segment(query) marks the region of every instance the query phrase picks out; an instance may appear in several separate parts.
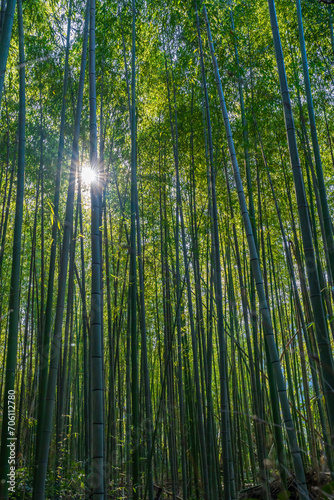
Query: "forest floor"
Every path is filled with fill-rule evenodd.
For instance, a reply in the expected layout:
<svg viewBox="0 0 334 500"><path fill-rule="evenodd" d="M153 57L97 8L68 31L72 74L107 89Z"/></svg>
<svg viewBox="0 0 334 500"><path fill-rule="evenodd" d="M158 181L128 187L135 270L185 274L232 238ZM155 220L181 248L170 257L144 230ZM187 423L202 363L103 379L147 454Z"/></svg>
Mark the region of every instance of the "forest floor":
<svg viewBox="0 0 334 500"><path fill-rule="evenodd" d="M334 483L329 472L322 472L318 473L313 470L306 471L306 480L309 493L311 499L334 499ZM281 483L279 479L270 482L270 488L271 498L281 500L285 499L296 500L299 498L297 488L294 477L292 475L288 480L288 495L282 490ZM264 499L264 490L262 484L257 484L259 485L252 486L239 492L239 500L246 500Z"/></svg>
<svg viewBox="0 0 334 500"><path fill-rule="evenodd" d="M313 470L308 470L306 474L307 485L310 497L310 500L334 500L334 483L329 472L322 472L318 473ZM271 480L270 483L271 500L298 500L299 496L293 474L288 480L288 493L283 491L279 479ZM265 499L263 486L260 484L252 485L240 491L238 495L238 500L261 500ZM164 481L164 485L160 486L154 484L154 495L155 500L169 500L173 498L172 485L169 481ZM126 492L126 488L121 488L116 491L109 491L108 496L109 500L132 499L131 494ZM72 493L61 495L62 500L72 500L82 498L82 493ZM176 500L182 500L182 492L176 496Z"/></svg>

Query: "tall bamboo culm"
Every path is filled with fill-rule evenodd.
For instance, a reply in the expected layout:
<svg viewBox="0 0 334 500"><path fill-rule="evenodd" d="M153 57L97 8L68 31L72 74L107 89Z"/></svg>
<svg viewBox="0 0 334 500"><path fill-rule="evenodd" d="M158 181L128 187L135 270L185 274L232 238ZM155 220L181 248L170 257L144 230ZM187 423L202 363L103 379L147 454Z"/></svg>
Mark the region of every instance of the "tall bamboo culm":
<svg viewBox="0 0 334 500"><path fill-rule="evenodd" d="M271 319L266 298L258 254L255 243L250 219L248 211L236 155L227 111L217 62L214 49L210 28L207 12L205 5L203 3L203 9L212 60L219 97L225 128L238 196L240 208L246 233L252 269L255 279L260 311L262 318L266 344L268 349L269 358L268 361L272 366L276 387L279 395L284 422L286 429L294 466L299 493L301 499L305 500L309 499L301 454L298 445L296 433L290 410L287 392L274 335Z"/></svg>
<svg viewBox="0 0 334 500"><path fill-rule="evenodd" d="M21 247L24 195L25 153L25 136L26 114L25 91L25 63L22 0L18 0L19 53L19 61L20 65L19 80L19 134L18 157L16 201L13 244L11 279L9 306L8 348L7 352L5 385L1 440L0 465L0 498L4 499L8 498L9 458L11 446L16 450L16 445L14 437L15 407L15 381L17 358L18 328L19 322L20 287ZM9 408L14 408L14 414L12 409L9 413ZM7 9L10 7L10 2L8 2ZM5 27L6 23L7 12L6 10ZM1 70L1 60L0 62L0 72Z"/></svg>

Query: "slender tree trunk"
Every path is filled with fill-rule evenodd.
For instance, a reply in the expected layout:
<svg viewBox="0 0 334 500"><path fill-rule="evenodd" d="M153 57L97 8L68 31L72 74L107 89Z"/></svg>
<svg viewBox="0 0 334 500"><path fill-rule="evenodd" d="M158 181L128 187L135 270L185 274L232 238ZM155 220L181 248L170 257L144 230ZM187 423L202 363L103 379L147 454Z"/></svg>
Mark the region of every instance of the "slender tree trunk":
<svg viewBox="0 0 334 500"><path fill-rule="evenodd" d="M21 431L24 400L26 386L25 382L26 370L27 346L28 340L29 320L30 308L34 308L34 296L31 292L34 279L33 274L34 270L36 247L36 239L37 219L39 195L39 178L36 194L36 200L34 220L32 240L32 246L30 263L27 307L25 318L24 333L24 344L22 358L21 381L21 389L19 407L17 442L16 456L22 450Z"/></svg>
<svg viewBox="0 0 334 500"><path fill-rule="evenodd" d="M139 275L140 297L141 327L141 344L145 394L146 424L146 429L147 435L146 439L147 443L147 464L151 453L152 443L152 430L153 424L151 394L147 348L146 312L145 308L144 285L144 279L143 260L140 225L140 219L138 199L138 191L136 194L136 211L137 233L138 259ZM153 484L153 474L152 467L148 465L147 476L149 500L153 500L154 495Z"/></svg>
<svg viewBox="0 0 334 500"><path fill-rule="evenodd" d="M12 32L13 23L16 4L16 0L8 0L3 22L1 30L0 49L0 110L1 108L1 104L6 68L8 55Z"/></svg>
<svg viewBox="0 0 334 500"><path fill-rule="evenodd" d="M298 446L296 434L291 415L286 389L286 385L284 380L274 336L271 320L267 303L259 260L247 207L241 178L238 165L228 116L222 87L216 58L213 45L209 23L205 5L203 3L203 8L211 54L219 96L225 127L234 174L239 201L241 211L246 233L252 268L256 284L260 309L262 315L264 332L269 355L268 359L273 369L273 373L277 389L280 399L282 412L290 446L290 450L292 454L300 498L304 500L308 500L309 498L300 450Z"/></svg>
<svg viewBox="0 0 334 500"><path fill-rule="evenodd" d="M138 355L137 316L137 271L136 256L137 252L136 245L136 205L137 191L136 138L136 54L135 49L136 33L135 29L136 11L135 0L132 0L132 62L131 66L132 70L131 81L131 220L130 243L130 253L129 294L130 300L129 304L130 322L131 348L131 378L132 384L131 388L132 398L132 445L131 452L133 468L132 471L132 496L134 500L139 500L140 496L140 481L139 472L140 468L139 437L139 378Z"/></svg>
<svg viewBox="0 0 334 500"><path fill-rule="evenodd" d="M334 275L334 245L331 219L330 217L324 180L321 157L315 118L311 88L305 44L301 5L300 0L296 0L299 39L302 58L304 83L305 87L310 125L312 142L316 168L319 191L324 224L325 233L330 265L329 271L332 279L331 283L333 283Z"/></svg>
<svg viewBox="0 0 334 500"><path fill-rule="evenodd" d="M17 350L19 323L20 279L22 226L23 216L24 188L25 160L25 121L26 117L25 100L25 64L22 1L18 1L19 53L20 70L19 75L19 137L18 158L16 204L14 228L11 281L9 304L9 322L5 388L3 407L0 462L0 499L8 499L8 488L12 486L8 480L10 451L14 446L14 456L16 447L15 440L16 431L15 426L15 380L17 357ZM2 71L3 44L0 42L0 71ZM5 33L7 15L6 11L5 25L1 41L2 43ZM0 84L3 83L3 76L1 72L0 77ZM12 3L8 3L7 10ZM10 465L15 465L15 461Z"/></svg>
<svg viewBox="0 0 334 500"><path fill-rule="evenodd" d="M50 257L48 283L45 316L42 309L42 324L43 328L39 346L40 354L40 368L39 387L38 410L36 438L36 465L37 463L42 441L43 422L46 400L48 374L49 352L52 324L52 315L54 284L54 279L56 264L56 257L58 234L58 227L59 221L58 217L60 192L61 171L64 146L66 104L66 97L68 84L70 36L72 0L70 0L69 7L69 12L67 24L67 31L65 61L62 102L57 160L57 166L55 182L55 189L53 207L52 241Z"/></svg>
<svg viewBox="0 0 334 500"><path fill-rule="evenodd" d="M8 194L4 218L4 221L2 229L2 233L0 251L0 278L1 280L2 272L2 268L3 260L5 249L5 244L7 233L7 228L10 209L11 198L12 194L12 190L15 168L15 156L14 158L13 165L12 165L10 177Z"/></svg>
<svg viewBox="0 0 334 500"><path fill-rule="evenodd" d="M84 429L85 473L85 497L87 500L89 496L88 483L88 479L90 467L90 399L89 382L86 375L89 373L89 357L88 348L89 326L87 314L86 291L86 277L85 268L84 247L83 236L80 239L81 275L81 288L82 310L82 321L83 343L83 357L84 379L84 386L83 390L84 396ZM79 226L80 234L83 235L82 199L81 183L81 179L79 174L78 185L78 195L77 200L79 212ZM86 17L86 22L88 25L88 17Z"/></svg>
<svg viewBox="0 0 334 500"><path fill-rule="evenodd" d="M216 190L215 171L214 166L211 124L208 95L206 81L198 13L196 4L197 33L198 32L200 55L206 114L209 150L210 192L212 207L212 250L213 256L217 314L217 327L219 342L219 359L221 406L221 419L222 441L223 450L222 451L224 482L224 495L226 499L235 498L235 490L233 464L231 460L229 447L230 433L229 403L227 375L227 365L226 342L224 327L224 320L222 302L223 297L222 293L220 251Z"/></svg>
<svg viewBox="0 0 334 500"><path fill-rule="evenodd" d="M61 251L60 269L58 280L58 291L54 333L51 350L50 365L47 387L45 409L43 419L43 428L40 449L40 453L37 458L36 478L34 486L33 497L34 500L40 500L45 495L45 485L52 426L55 399L58 369L60 354L62 330L63 314L65 296L69 246L72 233L73 219L73 210L76 172L79 158L78 151L78 147L83 96L85 70L86 66L87 42L87 37L84 35L81 64L77 105L74 132L68 191L67 198L63 239Z"/></svg>
<svg viewBox="0 0 334 500"><path fill-rule="evenodd" d="M331 440L334 444L334 389L333 384L334 368L333 357L329 340L326 317L325 317L318 275L313 246L309 215L297 145L292 110L288 88L283 55L278 27L274 0L268 0L272 30L280 84L290 158L295 187L304 252L312 306L319 350L321 366L325 383L324 390L331 431Z"/></svg>
<svg viewBox="0 0 334 500"><path fill-rule="evenodd" d="M90 335L91 370L91 424L92 428L91 445L91 456L93 500L104 500L104 419L103 396L104 386L103 382L102 335L101 267L100 236L100 222L102 178L99 174L99 168L97 160L97 136L96 113L96 87L95 64L95 0L90 0L90 19L89 68L89 90L90 112L90 161L91 169L97 173L97 181L91 183L91 233L92 267L91 310Z"/></svg>

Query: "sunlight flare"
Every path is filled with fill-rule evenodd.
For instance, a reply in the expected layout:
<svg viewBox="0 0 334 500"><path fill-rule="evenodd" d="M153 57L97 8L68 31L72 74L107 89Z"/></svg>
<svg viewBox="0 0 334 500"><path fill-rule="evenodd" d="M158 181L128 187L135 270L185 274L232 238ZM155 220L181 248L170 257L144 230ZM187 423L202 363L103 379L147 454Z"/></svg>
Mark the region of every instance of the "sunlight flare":
<svg viewBox="0 0 334 500"><path fill-rule="evenodd" d="M95 170L88 166L83 166L81 174L82 183L86 185L86 186L90 186L91 184L97 180L97 174Z"/></svg>

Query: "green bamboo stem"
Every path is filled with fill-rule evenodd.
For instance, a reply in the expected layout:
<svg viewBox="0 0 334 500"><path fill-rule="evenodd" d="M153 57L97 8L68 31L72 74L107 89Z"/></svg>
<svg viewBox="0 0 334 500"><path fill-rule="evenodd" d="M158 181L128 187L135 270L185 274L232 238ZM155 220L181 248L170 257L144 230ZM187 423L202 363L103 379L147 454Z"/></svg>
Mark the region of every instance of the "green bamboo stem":
<svg viewBox="0 0 334 500"><path fill-rule="evenodd" d="M17 352L19 321L20 283L21 251L24 193L25 159L25 136L26 114L25 81L25 63L22 0L18 1L19 53L20 70L19 75L19 134L17 179L16 200L13 243L10 295L9 300L9 318L8 341L4 395L1 442L0 465L0 499L8 499L10 443L15 443L14 434L15 429L10 430L9 405L15 406L15 381L17 358ZM8 1L4 27L0 44L0 100L1 96L4 75L2 72L4 52L3 39L8 30L8 16L13 3L13 15L16 2ZM11 20L10 32L12 26Z"/></svg>
<svg viewBox="0 0 334 500"><path fill-rule="evenodd" d="M50 256L47 295L45 314L43 309L42 335L40 341L40 376L38 406L37 430L36 435L36 465L37 463L42 441L43 422L46 400L49 358L49 353L52 324L52 313L54 289L54 280L56 265L56 257L58 236L60 188L62 163L64 146L67 86L68 87L70 35L71 30L72 0L70 0L67 24L66 46L64 72L62 95L62 102L59 133L59 138L57 158L57 165L53 206L52 242Z"/></svg>
<svg viewBox="0 0 334 500"><path fill-rule="evenodd" d="M256 284L260 310L262 316L264 332L268 349L268 358L273 369L273 373L281 404L281 408L290 446L290 451L292 455L300 497L305 500L309 498L300 450L298 446L296 434L291 415L286 389L286 385L284 380L274 336L270 315L265 294L258 254L255 244L250 218L248 212L236 155L222 87L216 58L213 45L209 23L205 5L203 3L203 8L211 54L219 96L220 103L224 121L231 159L243 222L245 227L252 268Z"/></svg>
<svg viewBox="0 0 334 500"><path fill-rule="evenodd" d="M97 136L96 113L96 85L95 62L95 0L90 0L89 52L89 93L90 115L90 168L97 173L97 181L91 183L91 241L92 263L91 302L90 329L91 391L91 457L93 500L104 500L104 489L105 485L104 478L104 418L103 395L104 388L103 377L102 313L101 280L101 257L100 224L101 202L102 180L97 159Z"/></svg>
<svg viewBox="0 0 334 500"><path fill-rule="evenodd" d="M330 265L330 272L333 281L334 273L334 243L332 229L332 225L328 205L326 191L323 174L322 164L316 124L313 103L306 51L302 15L300 0L296 0L296 5L298 25L298 30L301 53L302 58L304 82L306 94L309 119L310 123L311 136L316 168L319 192L323 217L326 240L326 245L328 250L328 254Z"/></svg>
<svg viewBox="0 0 334 500"><path fill-rule="evenodd" d="M331 431L331 440L334 440L334 388L332 382L333 381L334 369L333 357L329 341L327 325L324 312L318 275L313 246L309 215L297 145L292 110L288 88L283 55L278 27L274 0L268 0L269 9L277 64L281 91L285 124L289 149L290 159L294 180L303 245L312 306L319 350L322 371L325 384L324 390Z"/></svg>
<svg viewBox="0 0 334 500"><path fill-rule="evenodd" d="M4 17L3 24L1 28L0 51L0 110L1 108L1 103L5 77L6 68L9 49L12 34L12 30L16 5L16 0L8 0Z"/></svg>
<svg viewBox="0 0 334 500"><path fill-rule="evenodd" d="M33 500L40 500L45 494L45 487L48 459L52 428L57 380L58 367L59 363L62 331L63 313L65 297L67 269L68 263L68 255L73 222L73 211L76 171L79 158L78 151L78 147L82 106L83 102L83 94L87 47L87 37L84 37L82 53L77 105L72 150L72 154L66 208L64 230L59 273L58 280L58 290L54 332L51 349L49 374L47 382L47 387L45 407L43 419L43 427L40 448L40 452L37 456L37 463L33 495Z"/></svg>

